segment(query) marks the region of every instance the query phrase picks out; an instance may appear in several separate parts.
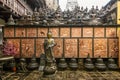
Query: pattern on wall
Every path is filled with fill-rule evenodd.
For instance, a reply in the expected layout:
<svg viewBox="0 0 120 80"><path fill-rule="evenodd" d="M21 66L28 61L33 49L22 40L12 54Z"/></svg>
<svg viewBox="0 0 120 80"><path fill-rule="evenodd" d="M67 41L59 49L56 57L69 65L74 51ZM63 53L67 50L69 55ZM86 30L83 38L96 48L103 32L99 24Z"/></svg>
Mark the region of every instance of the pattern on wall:
<svg viewBox="0 0 120 80"><path fill-rule="evenodd" d="M86 58L89 53L90 57L93 57L92 52L92 39L79 39L79 57L84 58Z"/></svg>
<svg viewBox="0 0 120 80"><path fill-rule="evenodd" d="M118 42L117 31L117 27L113 26L75 26L34 26L36 25L28 26L19 26L15 25L17 26L8 26L3 28L4 33L3 36L10 42L16 45L18 49L18 53L16 57L19 57L21 51L22 56L28 58L32 57L34 53L37 56L35 57L40 57L41 54L44 53L44 44L43 46L44 40L47 36L47 34L48 30L52 32L53 36L54 40L55 38L55 43L57 43L57 44L53 49L54 54L56 58L61 58L63 53L65 58L73 58L71 57L80 58L86 58L89 53L91 58L96 58L100 56L103 58L107 58L113 56L111 57L117 58L118 56ZM20 44L21 42L21 46L20 48Z"/></svg>

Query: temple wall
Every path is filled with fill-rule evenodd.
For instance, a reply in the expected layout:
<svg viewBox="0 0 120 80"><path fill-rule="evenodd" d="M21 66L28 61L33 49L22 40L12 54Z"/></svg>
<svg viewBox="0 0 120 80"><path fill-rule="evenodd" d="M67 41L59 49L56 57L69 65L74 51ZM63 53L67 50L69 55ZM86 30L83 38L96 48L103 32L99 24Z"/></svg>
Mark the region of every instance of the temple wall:
<svg viewBox="0 0 120 80"><path fill-rule="evenodd" d="M44 51L43 46L44 40L46 37L48 31L49 29L52 33L56 43L57 43L57 46L54 47L54 54L56 58L61 58L63 53L66 59L67 58L73 58L71 57L80 58L86 58L89 52L91 58L96 58L99 56L101 56L103 58L107 58L111 56L115 58L118 58L118 53L119 53L118 49L118 45L117 28L116 26L78 26L44 26L34 25L28 26L30 25L23 25L19 26L15 25L17 26L9 26L3 27L3 35L6 40L11 44L14 44L17 49L17 55L14 57L19 58L21 52L22 57L29 58L31 58L35 52L36 56L36 57L40 57L40 54L45 52Z"/></svg>

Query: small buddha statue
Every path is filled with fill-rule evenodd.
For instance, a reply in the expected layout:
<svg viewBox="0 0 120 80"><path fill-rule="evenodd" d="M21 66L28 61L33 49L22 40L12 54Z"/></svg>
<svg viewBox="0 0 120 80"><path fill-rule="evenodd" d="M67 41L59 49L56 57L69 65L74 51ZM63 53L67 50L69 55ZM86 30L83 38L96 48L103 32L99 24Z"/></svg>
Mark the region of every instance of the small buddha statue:
<svg viewBox="0 0 120 80"><path fill-rule="evenodd" d="M27 71L27 66L25 58L21 58L19 63L18 66L18 70L21 72L27 72L28 70Z"/></svg>
<svg viewBox="0 0 120 80"><path fill-rule="evenodd" d="M112 25L114 24L114 19L113 21L112 16L109 16L107 20L107 24Z"/></svg>
<svg viewBox="0 0 120 80"><path fill-rule="evenodd" d="M33 13L34 24L39 24L39 20L40 20L39 16L39 12L37 12L37 8L36 7Z"/></svg>
<svg viewBox="0 0 120 80"><path fill-rule="evenodd" d="M99 12L99 9L97 5L95 11L98 15Z"/></svg>
<svg viewBox="0 0 120 80"><path fill-rule="evenodd" d="M33 24L32 19L33 21L31 13L29 12L26 17L26 23L32 25Z"/></svg>
<svg viewBox="0 0 120 80"><path fill-rule="evenodd" d="M15 25L14 19L13 18L11 14L10 17L7 23L7 25Z"/></svg>
<svg viewBox="0 0 120 80"><path fill-rule="evenodd" d="M54 15L53 24L51 25L55 25L64 24L61 22L62 18L62 12L60 6L59 6L55 12Z"/></svg>
<svg viewBox="0 0 120 80"><path fill-rule="evenodd" d="M43 11L44 7L43 9L41 8L38 9L40 20L43 20L44 16L44 9Z"/></svg>
<svg viewBox="0 0 120 80"><path fill-rule="evenodd" d="M26 23L25 17L27 16L24 15L23 14L18 22L19 25L25 25Z"/></svg>

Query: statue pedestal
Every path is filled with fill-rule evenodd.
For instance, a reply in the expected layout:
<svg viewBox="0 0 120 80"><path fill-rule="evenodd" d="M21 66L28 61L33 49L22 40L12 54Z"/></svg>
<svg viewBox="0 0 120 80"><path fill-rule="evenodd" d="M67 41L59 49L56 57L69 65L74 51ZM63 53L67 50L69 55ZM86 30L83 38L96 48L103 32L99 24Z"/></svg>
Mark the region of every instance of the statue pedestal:
<svg viewBox="0 0 120 80"><path fill-rule="evenodd" d="M45 67L43 71L44 73L43 72L43 77L54 77L57 69L56 64L53 62L47 62Z"/></svg>

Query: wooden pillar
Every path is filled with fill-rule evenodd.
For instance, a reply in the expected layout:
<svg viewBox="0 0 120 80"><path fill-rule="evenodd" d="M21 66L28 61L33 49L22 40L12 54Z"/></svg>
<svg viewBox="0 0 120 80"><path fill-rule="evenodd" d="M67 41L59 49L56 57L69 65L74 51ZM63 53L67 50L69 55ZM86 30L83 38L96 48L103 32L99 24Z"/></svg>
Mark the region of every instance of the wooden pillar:
<svg viewBox="0 0 120 80"><path fill-rule="evenodd" d="M117 0L117 24L120 24L120 0ZM118 65L120 69L120 26L118 26L117 34L118 32L117 36L119 37L119 50L118 61Z"/></svg>

